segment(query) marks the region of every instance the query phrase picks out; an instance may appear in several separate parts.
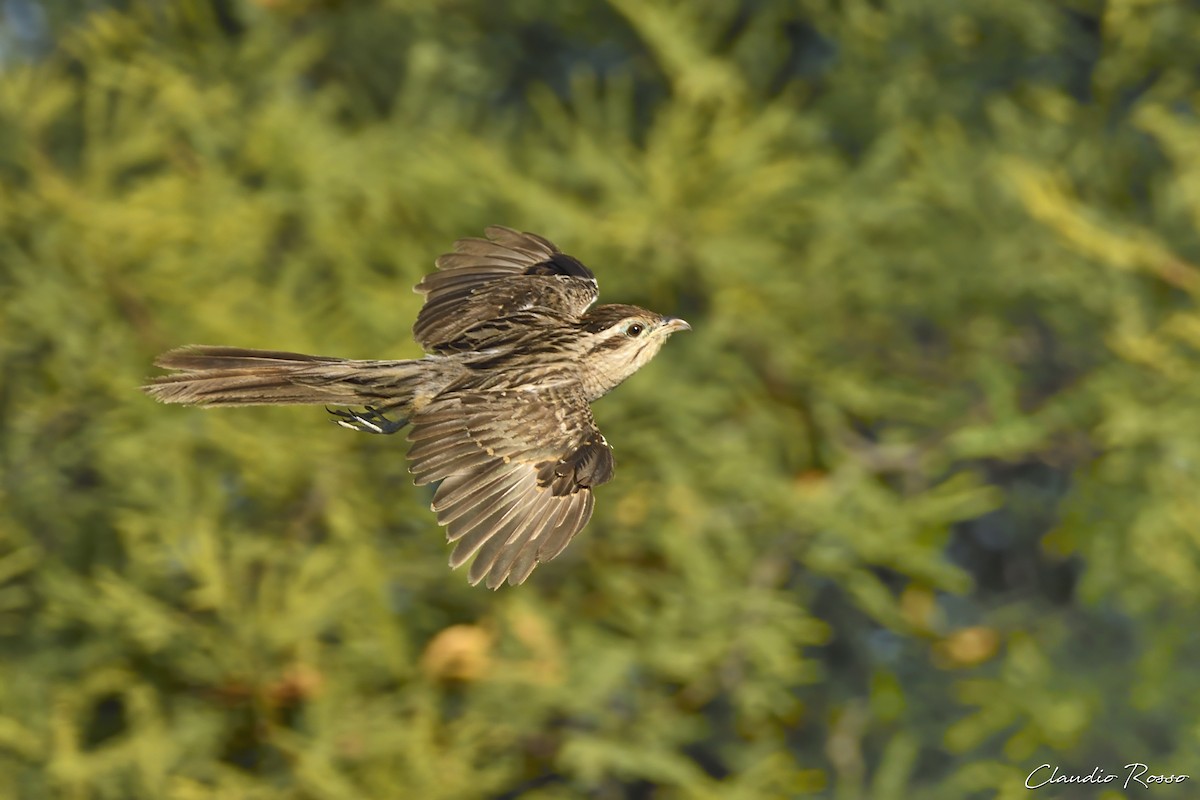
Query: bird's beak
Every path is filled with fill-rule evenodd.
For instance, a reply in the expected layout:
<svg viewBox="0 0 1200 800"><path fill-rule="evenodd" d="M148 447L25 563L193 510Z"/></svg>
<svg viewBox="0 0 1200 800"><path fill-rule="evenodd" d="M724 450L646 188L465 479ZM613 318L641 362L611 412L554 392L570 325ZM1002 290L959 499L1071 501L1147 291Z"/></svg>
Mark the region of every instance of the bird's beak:
<svg viewBox="0 0 1200 800"><path fill-rule="evenodd" d="M666 317L663 321L662 326L663 330L672 333L685 330L690 331L691 327L688 322L680 318L670 317Z"/></svg>

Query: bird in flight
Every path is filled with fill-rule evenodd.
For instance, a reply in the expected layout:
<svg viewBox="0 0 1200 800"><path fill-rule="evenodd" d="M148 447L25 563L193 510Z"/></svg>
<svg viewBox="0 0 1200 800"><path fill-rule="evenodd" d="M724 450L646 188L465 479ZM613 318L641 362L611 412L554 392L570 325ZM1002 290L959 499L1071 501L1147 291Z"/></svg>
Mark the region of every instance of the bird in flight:
<svg viewBox="0 0 1200 800"><path fill-rule="evenodd" d="M142 389L160 402L205 406L300 404L364 407L363 411L327 408L339 425L362 433L393 434L408 426L410 472L419 486L439 482L431 505L454 547L449 564L455 569L475 556L468 573L470 583L496 587L523 583L538 563L554 559L589 521L594 507L593 489L613 478L614 460L610 446L594 422L590 405L651 361L673 332L691 329L686 321L622 303L593 306L599 294L592 270L541 236L494 225L486 229L486 239L465 238L436 260L437 269L414 287L425 299L413 332L427 354L416 360L354 360L277 351L215 346L187 346L163 353L154 363L175 372L154 378Z"/></svg>

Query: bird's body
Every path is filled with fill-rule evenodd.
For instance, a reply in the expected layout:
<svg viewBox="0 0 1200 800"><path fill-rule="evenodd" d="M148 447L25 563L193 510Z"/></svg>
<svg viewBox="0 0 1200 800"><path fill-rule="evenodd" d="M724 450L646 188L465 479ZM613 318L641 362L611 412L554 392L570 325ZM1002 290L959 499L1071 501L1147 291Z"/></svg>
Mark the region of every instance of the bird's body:
<svg viewBox="0 0 1200 800"><path fill-rule="evenodd" d="M468 577L491 587L522 583L537 564L554 558L591 518L594 487L612 479L614 464L611 450L594 423L589 404L628 378L655 355L672 332L689 328L685 322L627 305L592 306L599 292L592 271L539 236L492 226L486 239L462 239L415 288L427 298L414 326L414 336L429 354L416 360L354 360L243 348L191 346L164 353L155 364L178 371L155 379L144 389L161 402L200 405L318 404L368 407L365 412L331 411L344 428L390 434L410 425L410 468L418 485L440 482L431 506L456 546L449 561L454 568L475 555Z"/></svg>

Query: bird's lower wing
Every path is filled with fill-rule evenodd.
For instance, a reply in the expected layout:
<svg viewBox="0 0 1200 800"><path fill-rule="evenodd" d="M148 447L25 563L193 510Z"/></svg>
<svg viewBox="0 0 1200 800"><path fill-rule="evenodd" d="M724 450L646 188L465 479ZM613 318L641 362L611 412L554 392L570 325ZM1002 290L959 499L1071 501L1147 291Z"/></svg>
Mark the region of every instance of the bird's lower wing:
<svg viewBox="0 0 1200 800"><path fill-rule="evenodd" d="M523 582L537 564L555 558L588 522L594 507L593 487L611 479L614 465L610 449L595 425L587 403L576 387L452 393L438 399L413 419L409 460L418 485L442 481L431 504L450 541L457 543L449 563L456 568L475 556L468 575L472 585L484 580L489 588L498 588L506 579L512 586Z"/></svg>

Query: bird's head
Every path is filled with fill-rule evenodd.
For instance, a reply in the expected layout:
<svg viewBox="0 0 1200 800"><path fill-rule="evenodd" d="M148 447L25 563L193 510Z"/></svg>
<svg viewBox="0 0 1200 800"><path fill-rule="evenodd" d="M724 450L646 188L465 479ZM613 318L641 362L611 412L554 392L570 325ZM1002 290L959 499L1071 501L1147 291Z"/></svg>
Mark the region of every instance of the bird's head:
<svg viewBox="0 0 1200 800"><path fill-rule="evenodd" d="M586 348L583 358L584 378L588 394L595 398L603 395L632 375L655 356L673 332L690 329L690 325L682 319L662 315L634 306L618 304L597 306L585 314L579 323L586 341Z"/></svg>

